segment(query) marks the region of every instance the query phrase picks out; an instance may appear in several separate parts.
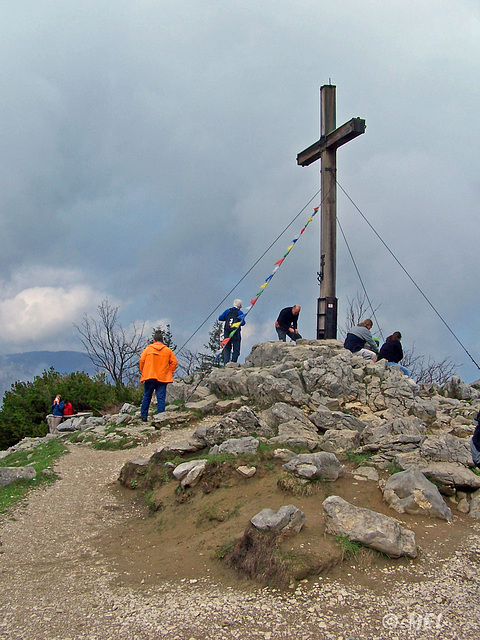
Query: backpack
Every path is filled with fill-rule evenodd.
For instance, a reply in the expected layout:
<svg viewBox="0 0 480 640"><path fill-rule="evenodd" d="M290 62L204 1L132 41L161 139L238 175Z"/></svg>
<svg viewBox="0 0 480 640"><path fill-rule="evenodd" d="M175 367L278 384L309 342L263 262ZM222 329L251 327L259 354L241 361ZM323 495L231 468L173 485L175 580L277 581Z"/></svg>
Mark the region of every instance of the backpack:
<svg viewBox="0 0 480 640"><path fill-rule="evenodd" d="M232 324L237 323L239 319L238 312L238 308L234 307L228 310L229 311L226 317L224 328L224 337L229 337L232 330Z"/></svg>

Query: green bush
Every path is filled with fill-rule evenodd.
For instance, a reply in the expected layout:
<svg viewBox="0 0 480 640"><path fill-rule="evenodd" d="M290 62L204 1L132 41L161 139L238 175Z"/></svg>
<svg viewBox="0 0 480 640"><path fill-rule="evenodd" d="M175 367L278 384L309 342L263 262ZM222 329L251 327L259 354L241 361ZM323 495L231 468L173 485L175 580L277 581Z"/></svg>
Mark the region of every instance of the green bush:
<svg viewBox="0 0 480 640"><path fill-rule="evenodd" d="M0 414L0 450L6 449L26 437L37 437L46 435L48 429L45 417L49 413L55 395L60 394L64 400L71 402L75 411L90 411L98 415L117 405L127 402L138 405L143 394L139 387L116 386L107 383L104 375L89 376L84 372L76 372L63 375L51 368L40 376L36 376L32 382L17 382L12 385L11 390L5 393Z"/></svg>

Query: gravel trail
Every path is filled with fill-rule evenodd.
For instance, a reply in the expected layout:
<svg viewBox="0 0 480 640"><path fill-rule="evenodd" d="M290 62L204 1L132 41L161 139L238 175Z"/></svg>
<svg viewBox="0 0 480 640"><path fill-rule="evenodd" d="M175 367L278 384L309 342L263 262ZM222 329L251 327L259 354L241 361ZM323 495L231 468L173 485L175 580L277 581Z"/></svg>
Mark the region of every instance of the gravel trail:
<svg viewBox="0 0 480 640"><path fill-rule="evenodd" d="M378 576L374 590L347 578L336 581L323 576L312 586L302 585L292 592L285 593L269 589L237 590L204 578L160 584L154 587L140 583L129 587L119 586L115 569L98 551L96 542L108 529L129 518L138 517L135 507L123 502L119 493L111 489L124 462L136 456L150 456L159 445L179 438L173 433L150 445L127 451L98 451L85 446L69 445L70 452L55 464L61 480L30 494L27 503L0 520L0 639L5 640L121 640L125 639L200 640L342 640L425 639L433 638L465 640L476 637L480 626L480 528L475 522L468 536L447 560L438 561L433 550L427 550L421 561L408 570L392 567Z"/></svg>

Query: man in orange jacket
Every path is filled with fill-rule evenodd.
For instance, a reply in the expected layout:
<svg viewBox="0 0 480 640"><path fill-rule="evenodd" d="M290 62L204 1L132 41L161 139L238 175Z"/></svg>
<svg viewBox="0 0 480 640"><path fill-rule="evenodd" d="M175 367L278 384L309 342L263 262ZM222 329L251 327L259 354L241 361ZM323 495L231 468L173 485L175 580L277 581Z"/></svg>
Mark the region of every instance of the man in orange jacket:
<svg viewBox="0 0 480 640"><path fill-rule="evenodd" d="M157 413L165 412L165 401L167 384L173 382L173 374L177 365L177 360L172 350L163 343L163 333L158 329L154 334L154 342L148 345L143 351L140 357L139 366L141 374L141 382L144 382L144 393L141 406L141 418L146 423L148 416L148 412L153 392L156 391L157 401Z"/></svg>

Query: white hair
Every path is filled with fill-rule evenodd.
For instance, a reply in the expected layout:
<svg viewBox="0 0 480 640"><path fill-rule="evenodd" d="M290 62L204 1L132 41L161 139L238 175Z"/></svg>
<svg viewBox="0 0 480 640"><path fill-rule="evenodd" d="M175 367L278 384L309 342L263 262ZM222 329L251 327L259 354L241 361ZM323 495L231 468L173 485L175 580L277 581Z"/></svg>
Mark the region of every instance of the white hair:
<svg viewBox="0 0 480 640"><path fill-rule="evenodd" d="M233 306L239 308L242 306L242 301L239 299L235 299L233 302Z"/></svg>

